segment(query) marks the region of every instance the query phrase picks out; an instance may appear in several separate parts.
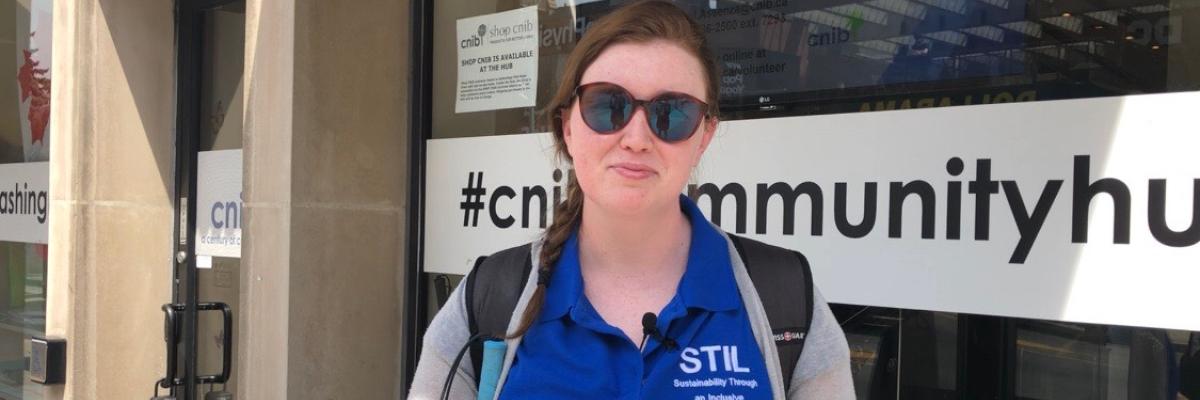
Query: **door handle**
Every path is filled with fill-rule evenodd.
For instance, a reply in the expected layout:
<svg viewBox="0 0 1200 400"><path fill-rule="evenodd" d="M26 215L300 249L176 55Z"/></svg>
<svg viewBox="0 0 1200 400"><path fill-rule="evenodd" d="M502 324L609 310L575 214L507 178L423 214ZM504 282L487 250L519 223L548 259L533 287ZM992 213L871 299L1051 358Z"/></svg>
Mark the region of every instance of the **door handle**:
<svg viewBox="0 0 1200 400"><path fill-rule="evenodd" d="M183 378L176 378L178 359L179 323L178 315L186 310L185 304L168 304L161 306L165 314L164 329L164 339L167 343L167 364L164 378L159 381L159 386L166 388L185 384ZM220 311L222 315L222 351L222 367L219 374L199 376L196 377L196 384L213 383L226 383L231 375L233 335L232 316L232 310L228 304L219 302L197 303L196 311Z"/></svg>
<svg viewBox="0 0 1200 400"><path fill-rule="evenodd" d="M196 378L198 384L209 383L225 383L229 380L231 372L233 336L232 317L232 312L231 308L228 304L220 302L213 302L209 303L201 303L196 306L199 311L221 311L223 320L222 341L222 368L220 374L200 376Z"/></svg>
<svg viewBox="0 0 1200 400"><path fill-rule="evenodd" d="M182 379L176 378L177 367L178 363L178 337L179 330L177 314L177 310L182 310L182 305L169 303L163 305L161 308L165 314L164 325L164 340L166 343L166 369L164 378L159 381L158 385L165 388L183 384Z"/></svg>

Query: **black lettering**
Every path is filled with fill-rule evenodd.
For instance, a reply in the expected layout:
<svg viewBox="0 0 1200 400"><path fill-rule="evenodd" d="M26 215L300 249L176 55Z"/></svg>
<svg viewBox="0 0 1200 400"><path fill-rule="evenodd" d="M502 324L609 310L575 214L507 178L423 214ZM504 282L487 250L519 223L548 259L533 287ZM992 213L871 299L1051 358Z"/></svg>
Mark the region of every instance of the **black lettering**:
<svg viewBox="0 0 1200 400"><path fill-rule="evenodd" d="M947 185L948 192L947 199L946 238L950 240L960 240L962 183L957 181L949 181ZM958 176L963 172L964 164L962 160L956 156L947 161L946 168L947 172L952 176Z"/></svg>
<svg viewBox="0 0 1200 400"><path fill-rule="evenodd" d="M547 212L546 214L547 200L547 194L544 187L540 186L527 187L523 187L522 196L522 203L523 211L521 228L529 228L531 198L538 198L538 206L537 210L539 217L539 228L546 228Z"/></svg>
<svg viewBox="0 0 1200 400"><path fill-rule="evenodd" d="M210 217L213 227L217 229L224 229L224 221L219 221L217 217L217 209L223 209L225 205L222 203L218 202L214 203L210 211Z"/></svg>
<svg viewBox="0 0 1200 400"><path fill-rule="evenodd" d="M746 232L746 193L744 187L738 183L730 183L720 188L711 183L706 183L701 185L697 188L693 185L689 185L689 197L698 202L700 196L708 196L711 203L711 214L712 222L721 226L722 204L725 196L732 195L735 202L736 210L736 227L735 232L740 234Z"/></svg>
<svg viewBox="0 0 1200 400"><path fill-rule="evenodd" d="M1118 244L1128 244L1130 236L1130 193L1128 187L1118 179L1112 178L1105 178L1089 183L1090 177L1090 156L1077 154L1074 158L1074 170L1072 216L1072 243L1088 243L1088 233L1090 205L1096 195L1103 192L1109 194L1113 200L1114 211L1113 234L1113 243Z"/></svg>
<svg viewBox="0 0 1200 400"><path fill-rule="evenodd" d="M500 197L506 197L510 199L516 197L516 193L511 187L505 186L500 186L493 191L493 192L489 202L489 215L494 225L500 228L507 228L511 226L515 223L515 218L510 215L502 218L498 215L496 205Z"/></svg>
<svg viewBox="0 0 1200 400"><path fill-rule="evenodd" d="M1035 205L1032 213L1027 213L1024 201L1019 191L1018 184L1014 181L1002 181L1003 188L1020 235L1019 241L1008 263L1023 264L1043 225L1058 192L1063 184L1063 180L1050 180L1046 184L1039 199Z"/></svg>
<svg viewBox="0 0 1200 400"><path fill-rule="evenodd" d="M903 201L912 194L918 195L921 205L921 238L926 239L932 239L935 235L935 225L936 195L933 188L929 183L922 180L916 180L908 183L890 182L888 237L893 238L901 238L902 224Z"/></svg>
<svg viewBox="0 0 1200 400"><path fill-rule="evenodd" d="M990 168L990 159L978 159L977 164L976 179L968 183L968 193L975 194L976 203L975 210L975 240L988 240L990 233L990 201L991 195L999 192L999 184L995 181L991 179Z"/></svg>
<svg viewBox="0 0 1200 400"><path fill-rule="evenodd" d="M561 187L557 185L553 187L553 202L555 208L561 203ZM556 168L552 174L553 181L556 183L560 182L562 175L562 171Z"/></svg>
<svg viewBox="0 0 1200 400"><path fill-rule="evenodd" d="M876 182L868 182L864 184L864 204L862 221L856 225L850 223L847 219L847 190L846 183L842 182L835 183L834 206L834 212L836 227L843 235L849 238L860 238L866 236L873 228L875 222L877 186Z"/></svg>
<svg viewBox="0 0 1200 400"><path fill-rule="evenodd" d="M240 229L239 207L236 202L227 202L225 205L225 224L231 227L231 229Z"/></svg>
<svg viewBox="0 0 1200 400"><path fill-rule="evenodd" d="M33 210L36 199L36 195L33 191L28 191L28 184L26 183L22 186L25 191L22 201L21 214L31 214Z"/></svg>
<svg viewBox="0 0 1200 400"><path fill-rule="evenodd" d="M1200 179L1193 180L1192 219L1190 226L1182 231L1175 231L1166 224L1166 193L1166 179L1150 179L1149 184L1149 205L1148 210L1149 228L1153 236L1162 244L1174 247L1185 247L1194 245L1200 241Z"/></svg>
<svg viewBox="0 0 1200 400"><path fill-rule="evenodd" d="M783 235L794 235L794 223L796 202L801 195L807 195L811 203L811 236L822 236L823 212L823 196L821 188L813 182L804 182L794 187L782 182L777 182L768 186L764 184L757 184L756 233L764 235L767 231L767 210L770 198L775 195L779 195L783 203Z"/></svg>
<svg viewBox="0 0 1200 400"><path fill-rule="evenodd" d="M48 210L48 192L39 192L37 209L38 213L38 223L45 223L47 218Z"/></svg>

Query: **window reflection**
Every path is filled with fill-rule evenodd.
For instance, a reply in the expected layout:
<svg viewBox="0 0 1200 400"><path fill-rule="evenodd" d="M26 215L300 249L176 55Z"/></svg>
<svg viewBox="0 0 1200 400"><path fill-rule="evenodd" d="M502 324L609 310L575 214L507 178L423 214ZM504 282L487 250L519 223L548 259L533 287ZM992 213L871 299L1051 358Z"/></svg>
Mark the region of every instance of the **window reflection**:
<svg viewBox="0 0 1200 400"><path fill-rule="evenodd" d="M1200 90L1200 37L1189 26L1200 24L1200 0L1118 0L1102 2L1027 0L871 0L867 1L725 0L676 1L702 23L722 71L720 103L726 120L737 119L972 105ZM547 131L540 113L558 85L566 57L589 25L625 1L539 1L539 47L538 107L454 114L456 47L435 45L433 67L433 135L438 138ZM456 19L518 8L531 2L446 0L435 3L434 40L454 36Z"/></svg>
<svg viewBox="0 0 1200 400"><path fill-rule="evenodd" d="M942 399L983 398L1045 400L1076 399L1200 399L1200 333L1152 328L1086 324L912 310L833 304L832 308L845 333L850 347L853 378L858 399Z"/></svg>
<svg viewBox="0 0 1200 400"><path fill-rule="evenodd" d="M768 114L796 115L983 104L1191 90L1200 89L1200 73L1191 66L1200 56L1189 48L1184 27L1200 17L1200 3L1193 0L1148 2L1123 0L1109 2L993 0L891 0L812 2L780 0L748 2L735 1L691 2L693 13L705 27L723 68L722 105L737 117L753 117Z"/></svg>
<svg viewBox="0 0 1200 400"><path fill-rule="evenodd" d="M0 53L8 58L0 65L0 103L0 164L37 163L49 161L51 135L50 122L50 89L52 85L52 0L0 1ZM31 336L43 336L45 331L47 244L0 241L0 399L42 399L45 387L28 381L27 360L30 349L28 344Z"/></svg>

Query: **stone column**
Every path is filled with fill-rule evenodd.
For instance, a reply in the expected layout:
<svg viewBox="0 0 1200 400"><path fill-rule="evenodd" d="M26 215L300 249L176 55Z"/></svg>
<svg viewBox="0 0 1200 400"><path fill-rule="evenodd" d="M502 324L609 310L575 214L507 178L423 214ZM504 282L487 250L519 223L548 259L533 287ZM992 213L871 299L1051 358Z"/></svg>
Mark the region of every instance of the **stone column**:
<svg viewBox="0 0 1200 400"><path fill-rule="evenodd" d="M153 0L62 0L54 3L54 37L51 140L51 207L46 331L50 335L68 339L66 385L49 387L46 399L147 399L164 369L163 315L158 306L171 301L174 143L175 107L173 2Z"/></svg>
<svg viewBox="0 0 1200 400"><path fill-rule="evenodd" d="M366 1L347 4L317 0L249 0L247 20L245 147L246 220L244 225L241 333L238 359L239 399L395 398L400 392L402 283L406 221L408 130L408 1Z"/></svg>

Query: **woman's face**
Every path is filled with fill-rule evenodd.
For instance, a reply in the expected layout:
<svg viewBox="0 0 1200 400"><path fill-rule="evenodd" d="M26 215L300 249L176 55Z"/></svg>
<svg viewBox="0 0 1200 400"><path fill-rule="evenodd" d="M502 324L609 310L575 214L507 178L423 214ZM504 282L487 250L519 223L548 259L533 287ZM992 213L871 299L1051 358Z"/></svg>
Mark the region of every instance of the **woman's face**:
<svg viewBox="0 0 1200 400"><path fill-rule="evenodd" d="M665 142L655 136L648 126L644 108L636 108L632 119L621 129L613 133L597 134L580 117L579 102L575 101L564 113L563 133L568 152L573 160L575 173L589 207L601 207L608 213L637 214L644 211L659 211L667 207L677 207L678 196L711 139L717 124L716 118L705 118L690 139L672 143ZM674 43L659 40L645 43L622 43L608 46L583 73L580 84L607 82L622 86L637 99L648 100L664 92L684 93L707 102L716 101L706 98L704 75L700 61Z"/></svg>

